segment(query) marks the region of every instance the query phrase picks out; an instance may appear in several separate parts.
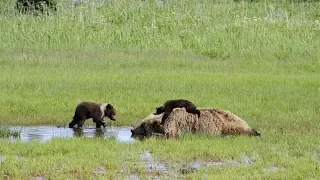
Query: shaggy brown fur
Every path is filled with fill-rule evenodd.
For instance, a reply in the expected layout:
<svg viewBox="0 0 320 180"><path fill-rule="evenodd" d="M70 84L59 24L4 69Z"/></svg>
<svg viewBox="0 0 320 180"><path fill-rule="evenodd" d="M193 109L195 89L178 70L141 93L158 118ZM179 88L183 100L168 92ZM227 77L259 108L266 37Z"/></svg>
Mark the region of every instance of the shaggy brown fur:
<svg viewBox="0 0 320 180"><path fill-rule="evenodd" d="M200 118L193 114L187 113L184 108L176 108L170 115L167 120L167 122L164 126L165 132L166 137L175 137L179 136L182 132L204 132L213 133L219 135L242 135L257 136L262 135L255 130L250 128L248 124L243 120L229 111L211 108L204 109L200 109L201 114Z"/></svg>
<svg viewBox="0 0 320 180"><path fill-rule="evenodd" d="M159 123L161 123L161 119L163 115L164 114L158 115L151 114L149 116L142 120L142 123L133 129L131 130L132 134L132 137L137 137L141 136L148 137L157 135L158 136L164 135L164 131L163 126Z"/></svg>
<svg viewBox="0 0 320 180"><path fill-rule="evenodd" d="M243 120L229 111L211 108L204 109L200 109L201 115L199 119L197 115L188 113L186 112L185 108L175 108L169 116L166 122L163 126L160 124L163 114L146 117L147 121L143 121L141 125L132 130L132 134L138 133L139 131L149 135L153 135L155 128L158 132L155 133L163 133L167 137L179 137L182 133L187 132L205 132L214 134L219 135L240 135L257 136L262 135L255 130L250 128L248 124Z"/></svg>

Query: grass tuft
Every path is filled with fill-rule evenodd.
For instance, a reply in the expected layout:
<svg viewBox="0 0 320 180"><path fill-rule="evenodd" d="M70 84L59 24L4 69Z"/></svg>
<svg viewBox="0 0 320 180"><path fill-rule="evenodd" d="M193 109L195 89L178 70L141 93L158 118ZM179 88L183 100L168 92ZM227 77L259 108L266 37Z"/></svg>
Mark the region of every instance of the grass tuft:
<svg viewBox="0 0 320 180"><path fill-rule="evenodd" d="M20 132L22 131L18 130L10 130L10 129L5 127L1 127L0 130L0 138L4 138L13 137L15 138L20 137Z"/></svg>

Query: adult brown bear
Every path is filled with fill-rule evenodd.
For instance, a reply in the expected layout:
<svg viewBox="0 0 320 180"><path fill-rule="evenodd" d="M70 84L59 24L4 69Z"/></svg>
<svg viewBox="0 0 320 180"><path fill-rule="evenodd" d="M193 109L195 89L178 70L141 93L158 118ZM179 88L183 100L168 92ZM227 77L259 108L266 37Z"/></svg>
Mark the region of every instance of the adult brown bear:
<svg viewBox="0 0 320 180"><path fill-rule="evenodd" d="M96 123L96 128L101 128L101 125L106 126L104 121L103 118L106 117L114 121L116 120L115 115L116 117L116 109L110 104L105 103L85 102L81 102L81 103L77 105L73 118L73 119L69 124L69 128L73 128L77 123L77 127L82 127L82 126L87 119L92 118L94 123Z"/></svg>
<svg viewBox="0 0 320 180"><path fill-rule="evenodd" d="M148 136L153 136L156 132L156 134L161 133L167 137L177 137L185 132L190 132L194 133L199 132L204 132L219 135L237 135L258 136L262 135L257 131L253 129L243 120L234 114L229 111L212 108L200 109L201 115L199 119L198 116L187 112L184 108L175 108L171 113L167 119L165 124L163 125L160 124L163 114L150 116L145 119L140 125L135 128L131 130L133 136L141 135Z"/></svg>

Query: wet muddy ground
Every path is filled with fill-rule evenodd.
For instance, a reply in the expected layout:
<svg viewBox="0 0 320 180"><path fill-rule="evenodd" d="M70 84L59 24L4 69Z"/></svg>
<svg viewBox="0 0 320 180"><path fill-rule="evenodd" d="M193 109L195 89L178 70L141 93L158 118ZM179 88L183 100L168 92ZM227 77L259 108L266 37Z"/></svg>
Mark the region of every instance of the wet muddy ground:
<svg viewBox="0 0 320 180"><path fill-rule="evenodd" d="M139 160L134 162L132 161L126 161L122 162L122 167L119 171L119 173L123 179L140 179L142 176L148 179L183 179L184 175L198 172L202 170L204 178L208 174L209 168L221 168L229 166L251 166L255 164L256 160L260 158L258 153L254 152L248 153L242 153L240 157L236 159L229 159L207 160L194 158L192 161L185 162L165 161L161 160L153 155L152 151L147 150L136 154L139 158ZM101 137L106 139L113 138L120 142L133 142L136 140L131 137L131 127L115 127L109 126L105 128L97 129L94 127L86 127L81 129L73 128L50 126L21 126L17 127L9 127L10 130L15 131L20 131L20 135L19 140L24 141L38 140L42 142L45 142L54 138L90 137ZM264 169L264 172L269 173L274 173L280 171L285 171L285 168L274 165ZM101 166L96 168L92 173L96 175L103 176L108 173L106 167ZM143 174L134 168L136 166L145 169L146 174ZM6 156L0 154L0 164L6 160ZM34 176L30 179L46 179L46 176ZM317 157L317 152L313 152L312 156ZM11 140L16 140L13 136ZM24 157L16 156L20 159Z"/></svg>
<svg viewBox="0 0 320 180"><path fill-rule="evenodd" d="M146 178L149 179L183 179L184 175L197 172L203 169L204 171L203 178L206 179L205 176L208 175L208 168L219 168L229 166L250 166L255 164L255 160L260 156L255 152L251 153L247 154L248 153L243 153L239 159L219 160L205 160L195 159L191 161L187 162L162 161L153 156L152 151L146 151L138 154L140 161L138 162L134 162L134 164L140 166L144 167L147 173ZM135 179L139 179L139 173L134 172L134 170L130 169L122 168L121 173L130 174L123 179L128 179L130 180ZM264 170L268 171L277 172L280 168L273 166ZM101 168L96 171L101 173ZM126 163L132 163L131 161Z"/></svg>
<svg viewBox="0 0 320 180"><path fill-rule="evenodd" d="M105 128L97 129L94 127L85 127L81 129L75 128L62 127L52 126L18 126L16 127L8 127L12 131L20 131L20 136L18 139L24 141L38 140L42 142L45 142L54 138L61 138L84 137L98 137L111 138L115 138L119 142L133 142L135 138L131 138L131 130L130 132L131 127L118 127L108 126ZM10 137L10 140L16 140L18 138Z"/></svg>

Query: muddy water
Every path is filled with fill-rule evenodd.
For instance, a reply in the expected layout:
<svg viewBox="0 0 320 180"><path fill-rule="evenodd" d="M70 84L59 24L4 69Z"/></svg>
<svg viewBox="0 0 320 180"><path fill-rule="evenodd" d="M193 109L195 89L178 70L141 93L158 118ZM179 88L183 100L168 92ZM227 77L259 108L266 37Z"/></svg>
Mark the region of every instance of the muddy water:
<svg viewBox="0 0 320 180"><path fill-rule="evenodd" d="M146 179L184 179L183 177L185 174L194 173L201 170L199 169L205 169L203 174L202 179L207 179L208 173L208 168L217 167L221 168L229 166L236 166L245 165L249 166L254 164L255 160L260 156L255 152L251 154L243 153L239 159L223 160L206 160L194 159L193 161L185 162L162 161L157 158L153 156L152 152L147 150L147 151L138 154L140 158L141 162L135 162L135 164L144 166L146 170L147 174L146 175ZM130 173L130 175L123 179L139 179L139 175L134 173L134 172L123 169L122 173ZM273 168L272 171L278 171L274 168Z"/></svg>
<svg viewBox="0 0 320 180"><path fill-rule="evenodd" d="M10 130L15 130L20 131L20 140L25 141L38 140L44 142L50 140L54 138L60 138L83 137L94 137L113 138L120 142L133 142L134 140L131 135L130 127L118 127L108 126L105 128L97 129L94 127L89 127L80 129L74 128L61 127L53 126L20 126L16 127L9 127ZM10 140L16 140L16 138L11 137Z"/></svg>
<svg viewBox="0 0 320 180"><path fill-rule="evenodd" d="M153 158L153 156L150 151L146 151L146 152L140 154L140 158L145 164L147 171L148 172L158 171L161 172L168 172L168 165L165 163L158 161Z"/></svg>

